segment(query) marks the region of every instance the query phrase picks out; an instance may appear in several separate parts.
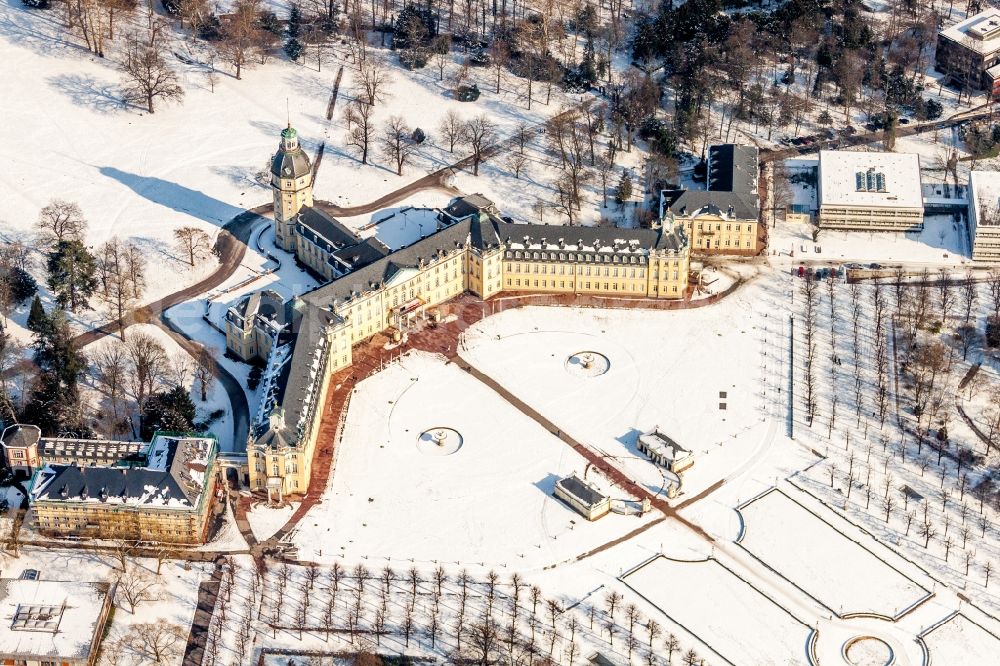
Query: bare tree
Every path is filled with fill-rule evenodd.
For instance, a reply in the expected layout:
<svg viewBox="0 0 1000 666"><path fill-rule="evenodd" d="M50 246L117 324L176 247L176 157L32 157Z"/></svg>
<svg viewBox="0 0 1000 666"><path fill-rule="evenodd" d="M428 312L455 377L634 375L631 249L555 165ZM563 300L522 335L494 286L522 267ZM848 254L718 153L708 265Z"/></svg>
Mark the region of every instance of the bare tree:
<svg viewBox="0 0 1000 666"><path fill-rule="evenodd" d="M463 143L471 149L472 153L471 157L473 164L473 174L478 177L479 166L486 158L486 150L496 141L496 126L485 113L465 122L465 131L463 139Z"/></svg>
<svg viewBox="0 0 1000 666"><path fill-rule="evenodd" d="M127 566L117 580L117 595L124 599L130 606L130 613L135 614L136 606L143 602L152 601L158 599L155 580L151 578L147 571L137 565Z"/></svg>
<svg viewBox="0 0 1000 666"><path fill-rule="evenodd" d="M202 402L207 401L208 395L215 380L217 369L216 357L218 353L217 350L201 345L194 371L194 379Z"/></svg>
<svg viewBox="0 0 1000 666"><path fill-rule="evenodd" d="M223 26L222 37L219 48L220 56L235 69L235 78L240 80L243 68L250 66L260 43L258 34L260 30L259 24L260 8L259 0L238 0Z"/></svg>
<svg viewBox="0 0 1000 666"><path fill-rule="evenodd" d="M135 400L140 412L140 422L147 398L154 393L164 379L166 372L168 359L165 350L158 340L146 332L141 331L131 334L124 344L130 363L130 371L128 376L127 389L131 397Z"/></svg>
<svg viewBox="0 0 1000 666"><path fill-rule="evenodd" d="M186 226L174 230L173 234L178 251L186 255L190 266L195 266L196 262L208 255L212 247L211 238L206 232L196 227Z"/></svg>
<svg viewBox="0 0 1000 666"><path fill-rule="evenodd" d="M386 89L392 80L389 67L381 57L372 56L367 58L359 64L359 70L355 85L357 98L371 106L385 101L388 95Z"/></svg>
<svg viewBox="0 0 1000 666"><path fill-rule="evenodd" d="M465 142L466 124L454 110L449 110L442 119L439 127L439 131L448 143L450 153L453 153L456 144L461 144Z"/></svg>
<svg viewBox="0 0 1000 666"><path fill-rule="evenodd" d="M123 415L127 382L128 358L124 348L119 344L111 343L104 346L90 356L95 381L98 387L105 395L111 408L111 413L115 429Z"/></svg>
<svg viewBox="0 0 1000 666"><path fill-rule="evenodd" d="M100 283L100 297L114 320L118 322L120 336L124 339L124 331L127 323L126 316L135 304L136 299L140 298L145 287L145 260L140 251L132 244L113 237L99 247L96 254L98 279Z"/></svg>
<svg viewBox="0 0 1000 666"><path fill-rule="evenodd" d="M382 155L395 166L397 175L401 176L405 165L409 162L416 151L416 144L410 140L411 130L400 116L393 116L384 127L381 138Z"/></svg>
<svg viewBox="0 0 1000 666"><path fill-rule="evenodd" d="M450 52L451 44L451 39L450 35L444 34L440 34L433 39L431 45L432 57L438 68L439 74L439 81L443 81L445 67L451 60Z"/></svg>
<svg viewBox="0 0 1000 666"><path fill-rule="evenodd" d="M42 208L35 226L39 236L39 241L46 247L56 246L61 242L71 240L83 240L87 230L87 223L78 204L60 199L54 199L48 204Z"/></svg>
<svg viewBox="0 0 1000 666"><path fill-rule="evenodd" d="M170 50L166 38L166 31L161 21L153 20L145 37L136 34L130 35L126 40L126 46L121 64L121 68L124 79L123 86L124 98L131 103L144 105L148 113L153 114L155 110L155 103L159 100L180 102L184 96L184 92L174 71L167 63L165 55Z"/></svg>
<svg viewBox="0 0 1000 666"><path fill-rule="evenodd" d="M157 663L172 662L180 657L186 643L186 636L182 628L172 623L159 621L161 622L132 624L124 638L125 645L146 663Z"/></svg>
<svg viewBox="0 0 1000 666"><path fill-rule="evenodd" d="M375 129L372 106L361 101L356 100L347 106L344 116L348 131L346 144L359 150L362 164L368 164L368 155Z"/></svg>
<svg viewBox="0 0 1000 666"><path fill-rule="evenodd" d="M494 624L491 621L487 620L482 622L476 623L469 627L466 632L469 648L474 651L477 661L481 666L485 666L492 663L492 659L499 645L498 635Z"/></svg>
<svg viewBox="0 0 1000 666"><path fill-rule="evenodd" d="M965 324L969 324L972 317L972 312L978 300L978 285L970 268L963 278L961 284L960 292Z"/></svg>

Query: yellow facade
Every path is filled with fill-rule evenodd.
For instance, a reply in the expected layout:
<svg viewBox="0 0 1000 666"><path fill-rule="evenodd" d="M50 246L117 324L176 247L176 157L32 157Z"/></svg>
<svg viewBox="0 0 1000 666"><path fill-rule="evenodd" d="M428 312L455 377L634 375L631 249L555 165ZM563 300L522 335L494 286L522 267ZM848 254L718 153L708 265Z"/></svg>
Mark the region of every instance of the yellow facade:
<svg viewBox="0 0 1000 666"><path fill-rule="evenodd" d="M561 252L547 252L556 259L543 261L536 251L500 248L484 251L465 246L433 257L418 267L404 269L376 288L362 293L335 309L342 321L329 327L326 334L322 381L299 441L279 446L251 443L250 486L252 490L270 490L273 497L304 493L308 488L319 428L332 374L352 364L351 347L391 328L405 328L407 316L438 305L468 291L486 300L505 291L562 294L577 294L624 298L683 298L687 289L691 256L686 247L682 252L652 250L648 256L615 257L612 253ZM406 312L408 304L419 304L416 309Z"/></svg>
<svg viewBox="0 0 1000 666"><path fill-rule="evenodd" d="M271 498L304 493L308 488L323 412L330 388L330 376L352 363L352 346L389 329L405 330L417 314L467 292L486 300L507 291L631 298L681 299L686 294L690 269L690 244L681 232L671 247L660 246L658 231L597 233L587 244L581 240L593 234L580 232L576 245L559 242L522 245L509 239L498 239L497 234L529 233L524 225L503 224L503 231L495 231L492 243L458 240L453 244L442 244L421 257L410 254L394 270L386 272L334 304L324 303L331 317L314 350L295 350L296 354L312 354L308 364L310 374L315 367L322 375L317 385L310 385L304 413L295 415L296 423L285 423L283 409L276 405L268 417L271 421L266 433L248 442L251 490L267 490ZM291 220L312 203L311 182L272 180L275 193L275 226L280 245L317 273L334 281L324 238L300 218L303 228L297 231ZM442 218L442 229L453 228L457 220L473 219L472 224L492 224L490 211L478 210L474 215ZM227 346L246 352L251 333L234 326L232 331L227 329ZM350 272L338 279L349 281L361 278ZM548 233L549 228L536 225L533 233ZM492 208L492 203L476 194L477 199ZM614 240L618 233L633 240ZM745 232L756 239L756 228ZM391 253L385 260L396 261ZM566 234L577 233L566 227Z"/></svg>
<svg viewBox="0 0 1000 666"><path fill-rule="evenodd" d="M677 218L683 223L691 244L692 253L708 252L724 254L730 252L750 253L755 254L759 251L758 221L754 219L730 219L720 215L705 214L689 218Z"/></svg>

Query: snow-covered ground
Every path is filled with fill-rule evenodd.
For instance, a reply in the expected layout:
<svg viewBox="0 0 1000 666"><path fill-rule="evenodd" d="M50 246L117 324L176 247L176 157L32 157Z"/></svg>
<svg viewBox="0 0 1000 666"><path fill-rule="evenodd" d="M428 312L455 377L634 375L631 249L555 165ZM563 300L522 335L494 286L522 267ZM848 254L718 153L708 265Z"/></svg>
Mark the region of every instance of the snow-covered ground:
<svg viewBox="0 0 1000 666"><path fill-rule="evenodd" d="M625 583L677 623L684 626L721 658L732 664L748 663L763 666L809 665L805 648L811 630L809 626L715 560L686 561L657 557L622 577ZM739 629L735 632L733 623L738 618Z"/></svg>
<svg viewBox="0 0 1000 666"><path fill-rule="evenodd" d="M375 561L449 562L456 565L507 566L530 569L565 561L641 526L647 519L611 514L591 523L552 495L556 480L575 473L599 484L614 499L632 499L607 485L582 457L477 380L437 356L411 352L379 374L359 384L351 402L331 484L322 503L305 515L293 536L301 559L325 562L353 562L363 556ZM421 435L439 428L452 429L454 442L438 447Z"/></svg>
<svg viewBox="0 0 1000 666"><path fill-rule="evenodd" d="M890 565L884 558L893 556L888 551L879 556L836 529L820 515L811 511L782 492L772 491L739 508L744 524L744 533L739 543L757 558L839 615L871 613L893 618L912 605L925 598L930 592Z"/></svg>
<svg viewBox="0 0 1000 666"><path fill-rule="evenodd" d="M298 506L300 502L292 502L278 507L262 503L255 504L247 515L248 521L255 537L260 541L267 540L285 525Z"/></svg>
<svg viewBox="0 0 1000 666"><path fill-rule="evenodd" d="M1000 637L976 623L971 621L963 615L957 614L952 618L923 636L922 638L928 648L933 664L944 664L987 665L995 662L1000 651Z"/></svg>
<svg viewBox="0 0 1000 666"><path fill-rule="evenodd" d="M726 470L753 456L774 437L774 429L765 418L765 404L761 392L762 345L768 313L753 310L750 296L738 291L724 306L682 311L608 310L536 307L507 310L471 326L465 334L461 356L494 379L575 438L614 461L653 492L662 492L667 481L661 469L636 449L637 435L656 427L695 454L695 466L685 473L680 499L696 494L724 476ZM608 372L597 377L583 377L566 371L568 357L584 351L598 352L610 360Z"/></svg>

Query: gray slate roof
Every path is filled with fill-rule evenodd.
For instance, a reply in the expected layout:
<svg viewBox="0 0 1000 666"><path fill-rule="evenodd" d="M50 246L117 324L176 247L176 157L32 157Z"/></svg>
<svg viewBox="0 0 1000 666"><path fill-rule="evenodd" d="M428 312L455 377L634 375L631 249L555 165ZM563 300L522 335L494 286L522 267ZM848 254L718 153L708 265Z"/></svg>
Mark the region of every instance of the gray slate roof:
<svg viewBox="0 0 1000 666"><path fill-rule="evenodd" d="M314 241L319 240L321 245L325 244L331 251L338 248L358 244L361 240L353 231L325 212L315 207L303 207L296 218L297 222L315 233L318 238L312 238L307 233L307 238Z"/></svg>
<svg viewBox="0 0 1000 666"><path fill-rule="evenodd" d="M37 426L20 424L15 424L6 428L2 434L2 442L4 446L21 447L27 447L38 442L41 435L41 431Z"/></svg>
<svg viewBox="0 0 1000 666"><path fill-rule="evenodd" d="M758 182L759 157L757 148L753 146L732 144L712 145L709 150L707 182L709 191L734 192L746 194L758 194Z"/></svg>
<svg viewBox="0 0 1000 666"><path fill-rule="evenodd" d="M311 163L309 157L302 148L297 146L295 149L287 151L281 148L276 153L272 158L271 165L271 174L279 178L286 179L294 179L311 174Z"/></svg>
<svg viewBox="0 0 1000 666"><path fill-rule="evenodd" d="M757 220L759 216L759 207L757 195L732 192L703 191L693 190L674 190L664 192L667 208L674 215L684 217L692 217L701 212L709 214L720 214L741 219Z"/></svg>
<svg viewBox="0 0 1000 666"><path fill-rule="evenodd" d="M203 475L212 472L200 460L199 438L191 440L160 436L165 440L166 458L161 461L146 461L149 466L141 467L48 465L37 473L30 491L32 501L82 501L151 506L168 506L172 508L197 507L204 487L204 480L192 482L191 472L196 470ZM211 455L210 449L205 455Z"/></svg>
<svg viewBox="0 0 1000 666"><path fill-rule="evenodd" d="M568 493L587 506L593 506L606 500L608 498L593 488L574 474L570 476L557 481L557 485L561 487Z"/></svg>

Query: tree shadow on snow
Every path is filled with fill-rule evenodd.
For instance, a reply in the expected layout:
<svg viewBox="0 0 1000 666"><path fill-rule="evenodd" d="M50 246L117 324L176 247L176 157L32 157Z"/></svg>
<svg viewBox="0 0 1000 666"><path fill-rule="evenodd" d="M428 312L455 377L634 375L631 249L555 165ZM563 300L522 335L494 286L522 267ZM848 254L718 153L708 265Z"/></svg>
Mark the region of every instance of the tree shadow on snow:
<svg viewBox="0 0 1000 666"><path fill-rule="evenodd" d="M126 109L128 105L123 98L121 89L115 85L104 83L89 75L69 74L61 74L47 78L48 83L56 90L68 96L76 105L88 108L99 113L112 113Z"/></svg>
<svg viewBox="0 0 1000 666"><path fill-rule="evenodd" d="M243 212L243 210L200 192L175 183L154 177L143 176L123 171L114 167L99 167L100 174L118 181L127 187L150 201L179 212L184 213L205 221L222 226L236 216Z"/></svg>

